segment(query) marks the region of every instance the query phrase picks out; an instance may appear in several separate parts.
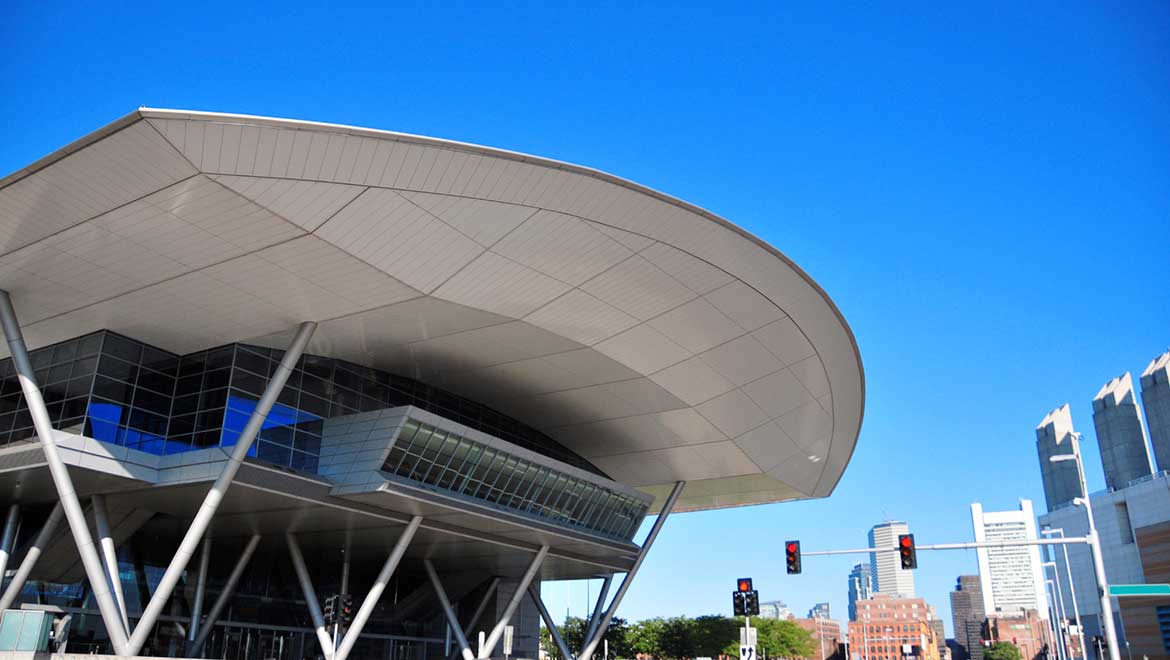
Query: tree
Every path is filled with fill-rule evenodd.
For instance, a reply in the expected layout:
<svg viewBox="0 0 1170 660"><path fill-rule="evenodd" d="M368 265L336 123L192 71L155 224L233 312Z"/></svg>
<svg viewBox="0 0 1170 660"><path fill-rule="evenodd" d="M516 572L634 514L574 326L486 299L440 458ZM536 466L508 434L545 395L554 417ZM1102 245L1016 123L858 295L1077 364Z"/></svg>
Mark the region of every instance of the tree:
<svg viewBox="0 0 1170 660"><path fill-rule="evenodd" d="M1017 646L1008 642L999 641L993 643L984 649L984 660L1022 660L1022 656L1020 651Z"/></svg>
<svg viewBox="0 0 1170 660"><path fill-rule="evenodd" d="M633 657L627 637L628 628L625 620L614 616L594 656L600 658L604 642L608 641L609 653L611 658L629 658ZM557 627L571 653L578 653L584 646L589 621L576 617L568 617L563 625ZM565 660L561 655L549 631L542 625L540 631L540 646L549 656L551 660Z"/></svg>
<svg viewBox="0 0 1170 660"><path fill-rule="evenodd" d="M682 616L667 619L663 622L659 643L660 655L657 657L672 659L678 659L694 657L694 642L693 638L694 620Z"/></svg>
<svg viewBox="0 0 1170 660"><path fill-rule="evenodd" d="M662 632L666 621L661 618L653 618L640 621L628 626L627 639L631 655L641 654L653 657L662 657L661 643Z"/></svg>
<svg viewBox="0 0 1170 660"><path fill-rule="evenodd" d="M693 657L714 657L724 653L730 647L738 647L740 622L736 619L719 615L702 615L693 620L692 640L693 646L692 651ZM737 649L733 655L738 655Z"/></svg>
<svg viewBox="0 0 1170 660"><path fill-rule="evenodd" d="M752 623L757 629L757 650L763 649L771 657L813 657L816 648L813 633L801 627L792 621L772 619L758 619Z"/></svg>

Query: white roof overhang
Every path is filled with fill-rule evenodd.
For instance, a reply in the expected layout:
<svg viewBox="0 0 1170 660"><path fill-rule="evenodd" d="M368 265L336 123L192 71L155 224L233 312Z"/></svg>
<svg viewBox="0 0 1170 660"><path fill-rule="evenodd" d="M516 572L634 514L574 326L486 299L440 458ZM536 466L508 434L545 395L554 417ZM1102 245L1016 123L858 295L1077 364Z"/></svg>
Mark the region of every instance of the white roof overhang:
<svg viewBox="0 0 1170 660"><path fill-rule="evenodd" d="M864 406L864 376L856 342L841 314L820 286L779 251L710 212L608 174L564 163L457 142L314 122L142 108L0 181L0 287L10 290L32 348L106 327L180 354L237 340L283 347L298 321L321 322L308 350L407 375L486 403L549 434L617 479L662 498L676 479L690 482L677 507L680 512L828 495L838 482L857 442Z"/></svg>

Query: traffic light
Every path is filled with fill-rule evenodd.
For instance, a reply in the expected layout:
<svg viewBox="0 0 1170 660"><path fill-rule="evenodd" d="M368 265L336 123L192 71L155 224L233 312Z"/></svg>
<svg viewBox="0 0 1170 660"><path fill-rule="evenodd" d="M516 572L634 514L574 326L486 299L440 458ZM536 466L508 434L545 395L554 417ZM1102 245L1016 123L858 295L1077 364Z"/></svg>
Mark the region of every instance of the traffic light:
<svg viewBox="0 0 1170 660"><path fill-rule="evenodd" d="M733 612L734 616L747 616L746 603L746 592L736 590L738 591L733 591Z"/></svg>
<svg viewBox="0 0 1170 660"><path fill-rule="evenodd" d="M785 542L786 556L786 565L788 574L797 574L801 573L801 561L800 542L794 540Z"/></svg>
<svg viewBox="0 0 1170 660"><path fill-rule="evenodd" d="M323 617L327 625L331 625L336 621L337 609L337 595L332 595L327 597L324 604Z"/></svg>
<svg viewBox="0 0 1170 660"><path fill-rule="evenodd" d="M913 569L917 568L916 553L913 534L906 534L898 536L898 550L900 557L902 569Z"/></svg>
<svg viewBox="0 0 1170 660"><path fill-rule="evenodd" d="M347 629L353 620L352 594L345 594L340 596L339 611L338 615L340 626Z"/></svg>
<svg viewBox="0 0 1170 660"><path fill-rule="evenodd" d="M753 590L752 588L753 586L751 578L741 578L737 580L737 590L740 592L749 592Z"/></svg>
<svg viewBox="0 0 1170 660"><path fill-rule="evenodd" d="M754 616L759 615L760 611L759 604L758 591L754 590L744 592L744 600L745 614L749 616Z"/></svg>

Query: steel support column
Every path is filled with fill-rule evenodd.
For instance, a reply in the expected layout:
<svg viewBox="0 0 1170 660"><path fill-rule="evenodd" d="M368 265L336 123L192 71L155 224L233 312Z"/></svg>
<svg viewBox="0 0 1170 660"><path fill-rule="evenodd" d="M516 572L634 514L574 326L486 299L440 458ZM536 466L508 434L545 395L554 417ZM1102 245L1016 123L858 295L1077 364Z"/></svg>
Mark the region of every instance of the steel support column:
<svg viewBox="0 0 1170 660"><path fill-rule="evenodd" d="M494 577L490 582L485 592L463 631L465 636L472 634L475 628L485 611L498 587L500 581L500 577ZM457 651L448 655L449 660L455 660L459 654Z"/></svg>
<svg viewBox="0 0 1170 660"><path fill-rule="evenodd" d="M174 555L173 559L160 581L131 636L124 655L137 655L146 640L202 539L226 492L244 461L262 425L302 354L317 325L313 322L305 322L300 325L291 343L234 446L229 460L211 487Z"/></svg>
<svg viewBox="0 0 1170 660"><path fill-rule="evenodd" d="M599 624L601 615L604 611L606 599L614 577L610 575L605 577L584 637L584 641L591 639Z"/></svg>
<svg viewBox="0 0 1170 660"><path fill-rule="evenodd" d="M554 620L541 599L538 588L531 583L528 587L528 591L536 607L561 655L564 660L574 660L566 643L558 629Z"/></svg>
<svg viewBox="0 0 1170 660"><path fill-rule="evenodd" d="M57 449L52 423L37 383L17 318L8 292L0 290L0 322L7 340L14 368L16 372L57 492L79 552L86 575L115 652L119 655L135 655L139 649L130 647L117 605L110 591L108 579L67 468Z"/></svg>
<svg viewBox="0 0 1170 660"><path fill-rule="evenodd" d="M528 587L539 570L549 550L549 545L543 545L536 554L525 573L517 585L516 590L509 601L503 614L488 636L483 647L479 649L479 659L490 657L495 647L499 642L504 633L504 631L522 600Z"/></svg>
<svg viewBox="0 0 1170 660"><path fill-rule="evenodd" d="M64 514L63 504L59 501L52 510L49 516L34 540L0 600L0 612L11 608L18 597L27 579L54 533Z"/></svg>
<svg viewBox="0 0 1170 660"><path fill-rule="evenodd" d="M205 537L203 541L195 591L187 637L189 642L197 639L199 631L208 573L212 542L211 537Z"/></svg>
<svg viewBox="0 0 1170 660"><path fill-rule="evenodd" d="M99 542L111 589L116 601L125 631L129 635L130 627L120 575L115 546L110 530L104 495L94 495L91 499Z"/></svg>
<svg viewBox="0 0 1170 660"><path fill-rule="evenodd" d="M17 530L20 509L18 504L13 504L9 507L5 522L2 537L0 537L0 585L2 585L7 568L7 565L12 552Z"/></svg>
<svg viewBox="0 0 1170 660"><path fill-rule="evenodd" d="M469 643L460 626L458 620L447 595L430 560L426 559L423 563L447 621L449 628L455 636L460 649L463 660L475 660L475 654L471 651Z"/></svg>
<svg viewBox="0 0 1170 660"><path fill-rule="evenodd" d="M317 596L314 589L301 551L293 534L289 531L286 535L286 539L292 561L305 599L318 641L326 658L331 658L334 650L332 638L327 629Z"/></svg>
<svg viewBox="0 0 1170 660"><path fill-rule="evenodd" d="M211 633L218 618L226 607L228 602L233 595L236 586L261 540L261 535L255 534L250 539L228 577L219 595L209 611L206 619L200 626L194 641L188 649L188 655L197 655L201 653L203 647ZM192 628L196 627L192 621Z"/></svg>
<svg viewBox="0 0 1170 660"><path fill-rule="evenodd" d="M334 656L334 660L345 660L355 644L368 619L372 613L417 530L422 521L422 516L414 516L395 545L354 617L349 629L344 636Z"/></svg>
<svg viewBox="0 0 1170 660"><path fill-rule="evenodd" d="M593 636L586 641L585 645L578 656L578 660L591 660L594 651L607 631L615 613L654 542L665 521L669 516L685 486L686 481L678 481L675 485L662 507L632 567L627 573Z"/></svg>

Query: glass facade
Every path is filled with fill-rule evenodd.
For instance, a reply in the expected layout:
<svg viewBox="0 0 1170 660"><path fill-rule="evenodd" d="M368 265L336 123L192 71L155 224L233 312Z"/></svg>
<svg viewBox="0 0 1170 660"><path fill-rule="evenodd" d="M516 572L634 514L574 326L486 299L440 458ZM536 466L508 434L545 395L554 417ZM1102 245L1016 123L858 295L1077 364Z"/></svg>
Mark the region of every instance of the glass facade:
<svg viewBox="0 0 1170 660"><path fill-rule="evenodd" d="M234 445L284 351L236 343L181 357L109 331L101 331L29 352L54 428L83 434L105 442L157 454L169 454L209 447ZM416 406L551 458L605 477L596 467L547 436L481 404L414 380L336 359L304 355L265 421L249 456L299 471L316 472L324 418L405 405ZM0 446L34 437L32 421L9 358L0 361Z"/></svg>
<svg viewBox="0 0 1170 660"><path fill-rule="evenodd" d="M383 472L415 482L491 504L509 511L535 516L558 524L572 526L625 541L633 537L649 506L637 499L447 431L409 419L396 439L383 466Z"/></svg>

